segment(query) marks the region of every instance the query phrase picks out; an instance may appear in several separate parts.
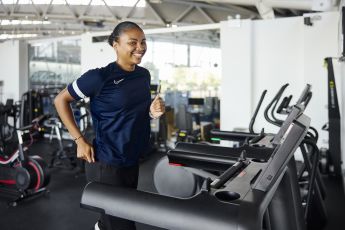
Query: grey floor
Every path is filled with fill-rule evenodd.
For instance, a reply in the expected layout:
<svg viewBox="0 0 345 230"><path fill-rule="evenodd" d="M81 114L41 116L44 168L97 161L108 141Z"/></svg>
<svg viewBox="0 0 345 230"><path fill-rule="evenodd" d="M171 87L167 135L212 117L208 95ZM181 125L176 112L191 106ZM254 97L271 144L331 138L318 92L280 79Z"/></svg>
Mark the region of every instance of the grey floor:
<svg viewBox="0 0 345 230"><path fill-rule="evenodd" d="M0 196L0 230L78 230L89 230L97 221L99 214L80 208L79 204L83 188L86 184L85 176L76 169L72 170L63 168L54 168L50 170L51 180L48 187L50 192L46 195L38 197L32 200L25 201L21 203L16 207L9 207L7 202L11 200L11 197L5 196ZM147 161L141 163L138 189L142 190L156 192L152 183L152 168L155 163L162 155L158 153L153 153ZM48 143L41 143L33 146L33 152L39 152L44 158L49 159L50 152L54 150L55 146ZM141 224L137 224L137 230L153 230L160 229L154 227Z"/></svg>
<svg viewBox="0 0 345 230"><path fill-rule="evenodd" d="M50 191L49 195L40 197L33 200L26 201L15 207L9 207L7 204L10 198L0 196L0 230L90 230L98 218L98 214L81 208L79 206L82 190L86 183L84 175L76 170L54 168L50 170L51 176L51 181L48 187ZM327 198L325 204L328 214L328 222L325 230L345 229L345 198L343 188L339 180L325 177L325 182L327 190ZM161 158L164 154L155 152L148 159L142 162L140 168L139 189L144 191L155 192L152 180L152 170L157 160ZM31 150L30 154L37 153L49 161L50 153L54 150L56 145L50 144L46 142L36 143ZM137 230L158 230L158 228L141 224L137 224Z"/></svg>

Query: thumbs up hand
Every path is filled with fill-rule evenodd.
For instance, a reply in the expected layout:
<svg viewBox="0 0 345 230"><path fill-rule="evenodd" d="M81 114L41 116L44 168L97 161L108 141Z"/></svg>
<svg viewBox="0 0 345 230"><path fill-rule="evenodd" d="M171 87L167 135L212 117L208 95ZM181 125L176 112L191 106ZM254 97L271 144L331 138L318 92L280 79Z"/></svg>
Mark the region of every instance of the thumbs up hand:
<svg viewBox="0 0 345 230"><path fill-rule="evenodd" d="M152 102L150 106L150 114L152 118L156 119L158 118L165 113L165 106L164 102L160 97L158 93L157 95Z"/></svg>

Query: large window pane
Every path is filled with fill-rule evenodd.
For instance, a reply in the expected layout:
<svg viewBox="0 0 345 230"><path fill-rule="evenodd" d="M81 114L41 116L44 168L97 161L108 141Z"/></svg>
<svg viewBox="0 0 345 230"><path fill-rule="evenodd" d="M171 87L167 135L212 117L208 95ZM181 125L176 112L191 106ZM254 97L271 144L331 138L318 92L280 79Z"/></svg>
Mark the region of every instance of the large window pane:
<svg viewBox="0 0 345 230"><path fill-rule="evenodd" d="M60 41L45 41L33 43L29 46L29 84L31 89L38 89L55 87L60 88L77 78L81 74L80 57L80 39L65 39Z"/></svg>
<svg viewBox="0 0 345 230"><path fill-rule="evenodd" d="M218 96L218 89L220 84L221 72L221 54L219 44L205 40L201 43L200 34L195 33L193 40L193 33L188 33L189 39L186 37L186 33L184 33L183 39L175 39L179 36L175 33L171 37L170 42L168 35L162 36L148 35L148 50L143 61L143 66L149 69L152 77L151 82L156 83L161 82L162 86L162 91L178 91L187 93L191 97L213 97ZM203 31L202 35L208 34Z"/></svg>

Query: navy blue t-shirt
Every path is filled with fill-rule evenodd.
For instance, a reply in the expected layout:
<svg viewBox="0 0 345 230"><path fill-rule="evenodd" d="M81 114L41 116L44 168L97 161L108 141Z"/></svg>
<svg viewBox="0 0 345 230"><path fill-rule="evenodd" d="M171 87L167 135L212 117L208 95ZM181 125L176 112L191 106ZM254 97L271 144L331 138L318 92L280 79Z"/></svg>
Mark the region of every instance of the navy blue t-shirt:
<svg viewBox="0 0 345 230"><path fill-rule="evenodd" d="M105 67L89 70L67 87L70 94L77 100L90 96L90 106L94 129L96 136L93 142L96 160L106 164L118 166L131 166L137 164L140 155L146 152L149 143L150 133L150 124L149 109L151 101L150 88L150 74L148 70L142 67L136 65L134 71L129 72L122 69L114 62Z"/></svg>

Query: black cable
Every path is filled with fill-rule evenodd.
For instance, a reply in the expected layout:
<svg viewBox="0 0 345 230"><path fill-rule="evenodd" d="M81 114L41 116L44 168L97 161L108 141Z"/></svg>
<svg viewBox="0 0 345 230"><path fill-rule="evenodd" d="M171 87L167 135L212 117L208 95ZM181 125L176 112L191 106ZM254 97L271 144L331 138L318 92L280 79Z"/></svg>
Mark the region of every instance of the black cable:
<svg viewBox="0 0 345 230"><path fill-rule="evenodd" d="M319 136L318 131L313 127L311 126L308 128L314 132L315 143L319 142L318 141Z"/></svg>
<svg viewBox="0 0 345 230"><path fill-rule="evenodd" d="M325 185L321 177L321 173L320 172L319 167L316 168L317 172L316 179L317 180L317 184L319 187L320 192L323 200L326 196ZM313 138L307 137L305 139L312 142L316 145L318 136L316 129L315 131L316 131L315 135L317 136ZM312 152L313 148L309 146L308 151ZM310 165L309 159L308 157L308 162ZM308 169L309 171L311 170L309 169ZM318 164L319 166L319 163Z"/></svg>
<svg viewBox="0 0 345 230"><path fill-rule="evenodd" d="M308 138L303 140L300 146L301 151L305 161L305 165L307 169L310 173L309 178L310 176L309 183L308 192L306 204L305 214L305 218L307 218L310 206L311 200L314 190L315 188L315 193L318 198L323 209L322 211L325 213L324 207L322 203L322 195L320 189L320 187L318 183L316 183L318 165L319 157L319 150L314 140ZM313 162L312 165L307 154L306 148L305 148L304 144L311 146L313 150Z"/></svg>

